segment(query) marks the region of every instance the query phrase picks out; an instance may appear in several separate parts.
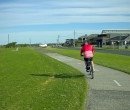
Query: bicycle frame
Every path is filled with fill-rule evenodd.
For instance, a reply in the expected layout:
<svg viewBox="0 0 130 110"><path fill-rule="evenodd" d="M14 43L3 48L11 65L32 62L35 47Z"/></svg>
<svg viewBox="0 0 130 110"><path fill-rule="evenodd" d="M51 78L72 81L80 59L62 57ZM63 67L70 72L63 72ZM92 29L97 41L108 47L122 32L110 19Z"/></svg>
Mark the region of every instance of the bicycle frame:
<svg viewBox="0 0 130 110"><path fill-rule="evenodd" d="M86 68L90 67L88 68L91 68L89 70L91 77L92 80L94 77L94 72L92 63L91 59L88 58L88 61L84 61L86 62Z"/></svg>

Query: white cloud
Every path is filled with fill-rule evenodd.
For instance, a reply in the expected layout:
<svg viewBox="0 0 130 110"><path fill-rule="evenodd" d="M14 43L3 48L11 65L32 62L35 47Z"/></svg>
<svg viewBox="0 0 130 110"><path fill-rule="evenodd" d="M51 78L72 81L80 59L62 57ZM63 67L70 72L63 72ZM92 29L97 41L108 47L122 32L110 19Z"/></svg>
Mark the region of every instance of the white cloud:
<svg viewBox="0 0 130 110"><path fill-rule="evenodd" d="M61 2L56 0L54 1L46 1L34 3L29 3L29 1L26 5L26 2L19 4L21 3L12 3L4 4L0 5L0 7L2 10L0 12L0 25L2 26L6 26L25 25L44 24L55 24L74 23L76 22L81 23L102 22L130 22L130 9L127 3L129 3L129 1L125 0L114 0L116 1L111 0L107 1L99 0L98 2L94 0L88 1L84 0L78 1L71 0L73 1L63 1ZM126 15L128 16L123 16ZM126 1L126 5L125 3Z"/></svg>
<svg viewBox="0 0 130 110"><path fill-rule="evenodd" d="M32 40L39 42L42 39L49 43L51 40L56 41L58 35L56 34L65 35L66 37L66 34L71 33L73 36L73 30L69 31L47 31L43 30L43 32L39 31L40 30L24 32L25 30L23 29L25 25L35 25L50 24L49 28L51 28L51 24L60 24L89 23L99 23L120 22L130 22L130 7L129 9L130 0L78 0L28 0L24 0L18 1L20 0L14 0L15 2L11 1L7 2L3 1L0 1L0 26L1 30L0 37L3 36L6 40L8 34L7 33L12 31L15 32L10 34L15 37L13 39L19 40L19 42L24 42L25 38L26 38L26 42L28 42L28 40L32 35ZM95 32L99 32L98 33L102 30L94 29L96 28L89 30L89 26L86 31L83 27L80 31L80 27L78 31L87 33L89 34ZM13 26L18 26L18 27L22 26L20 32L15 31L15 27L13 30ZM10 26L10 28L6 28L6 26ZM68 29L71 29L75 26L72 26L72 27ZM2 27L4 27L3 32L2 31ZM31 27L29 27L29 30L31 30ZM57 30L61 30L59 29L57 28ZM1 39L5 39L4 38L0 38Z"/></svg>
<svg viewBox="0 0 130 110"><path fill-rule="evenodd" d="M6 20L4 21L3 19L0 23L1 27L2 25L5 26L25 25L29 25L44 24L61 24L76 23L93 23L108 22L130 22L130 16L123 16L119 15L117 16L101 15L102 16L98 15L94 15L94 13L91 17L91 15L84 16L80 15L75 16L77 15L70 16L72 15L67 16L63 15L64 16L46 16L42 15L44 16L37 14L39 15L34 16L36 15L22 15L16 16L18 15L14 15L11 17L5 18Z"/></svg>

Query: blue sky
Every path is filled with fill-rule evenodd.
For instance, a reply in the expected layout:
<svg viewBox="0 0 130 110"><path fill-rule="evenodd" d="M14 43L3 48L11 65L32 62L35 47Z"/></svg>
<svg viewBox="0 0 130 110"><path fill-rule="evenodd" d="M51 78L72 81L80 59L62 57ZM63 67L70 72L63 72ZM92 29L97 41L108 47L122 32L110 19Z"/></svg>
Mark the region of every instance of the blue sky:
<svg viewBox="0 0 130 110"><path fill-rule="evenodd" d="M130 30L130 0L75 0L0 0L0 44L7 44L8 42L8 34L10 38L10 42L14 41L18 43L30 43L55 43L57 40L59 34L60 38L60 42L64 42L66 38L74 38L74 29L76 33L75 35L77 39L80 35L88 34L86 35L95 34L100 34L102 30L109 29L113 29Z"/></svg>

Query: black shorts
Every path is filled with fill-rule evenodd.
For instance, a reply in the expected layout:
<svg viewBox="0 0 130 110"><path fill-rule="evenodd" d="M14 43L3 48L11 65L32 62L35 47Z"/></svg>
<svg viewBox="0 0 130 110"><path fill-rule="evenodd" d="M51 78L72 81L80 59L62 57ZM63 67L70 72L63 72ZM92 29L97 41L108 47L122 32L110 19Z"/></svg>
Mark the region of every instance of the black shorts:
<svg viewBox="0 0 130 110"><path fill-rule="evenodd" d="M84 58L84 62L85 60L86 62L90 59L90 61L93 61L93 56L92 58Z"/></svg>

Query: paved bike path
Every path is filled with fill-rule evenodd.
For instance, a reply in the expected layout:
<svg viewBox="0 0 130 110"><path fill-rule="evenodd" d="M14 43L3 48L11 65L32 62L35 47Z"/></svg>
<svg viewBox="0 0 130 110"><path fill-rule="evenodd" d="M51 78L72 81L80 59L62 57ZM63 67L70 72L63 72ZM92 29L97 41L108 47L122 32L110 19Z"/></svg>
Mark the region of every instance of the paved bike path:
<svg viewBox="0 0 130 110"><path fill-rule="evenodd" d="M105 67L97 65L95 65L95 70L96 70L94 74L94 79L90 79L89 75L87 74L85 70L85 66L83 61L79 60L69 57L61 55L56 53L52 53L39 48L38 51L42 52L47 55L55 59L65 63L79 70L84 74L85 74L88 81L89 87L89 93L87 97L87 102L85 108L85 110L130 110L130 75L127 74L122 72Z"/></svg>

